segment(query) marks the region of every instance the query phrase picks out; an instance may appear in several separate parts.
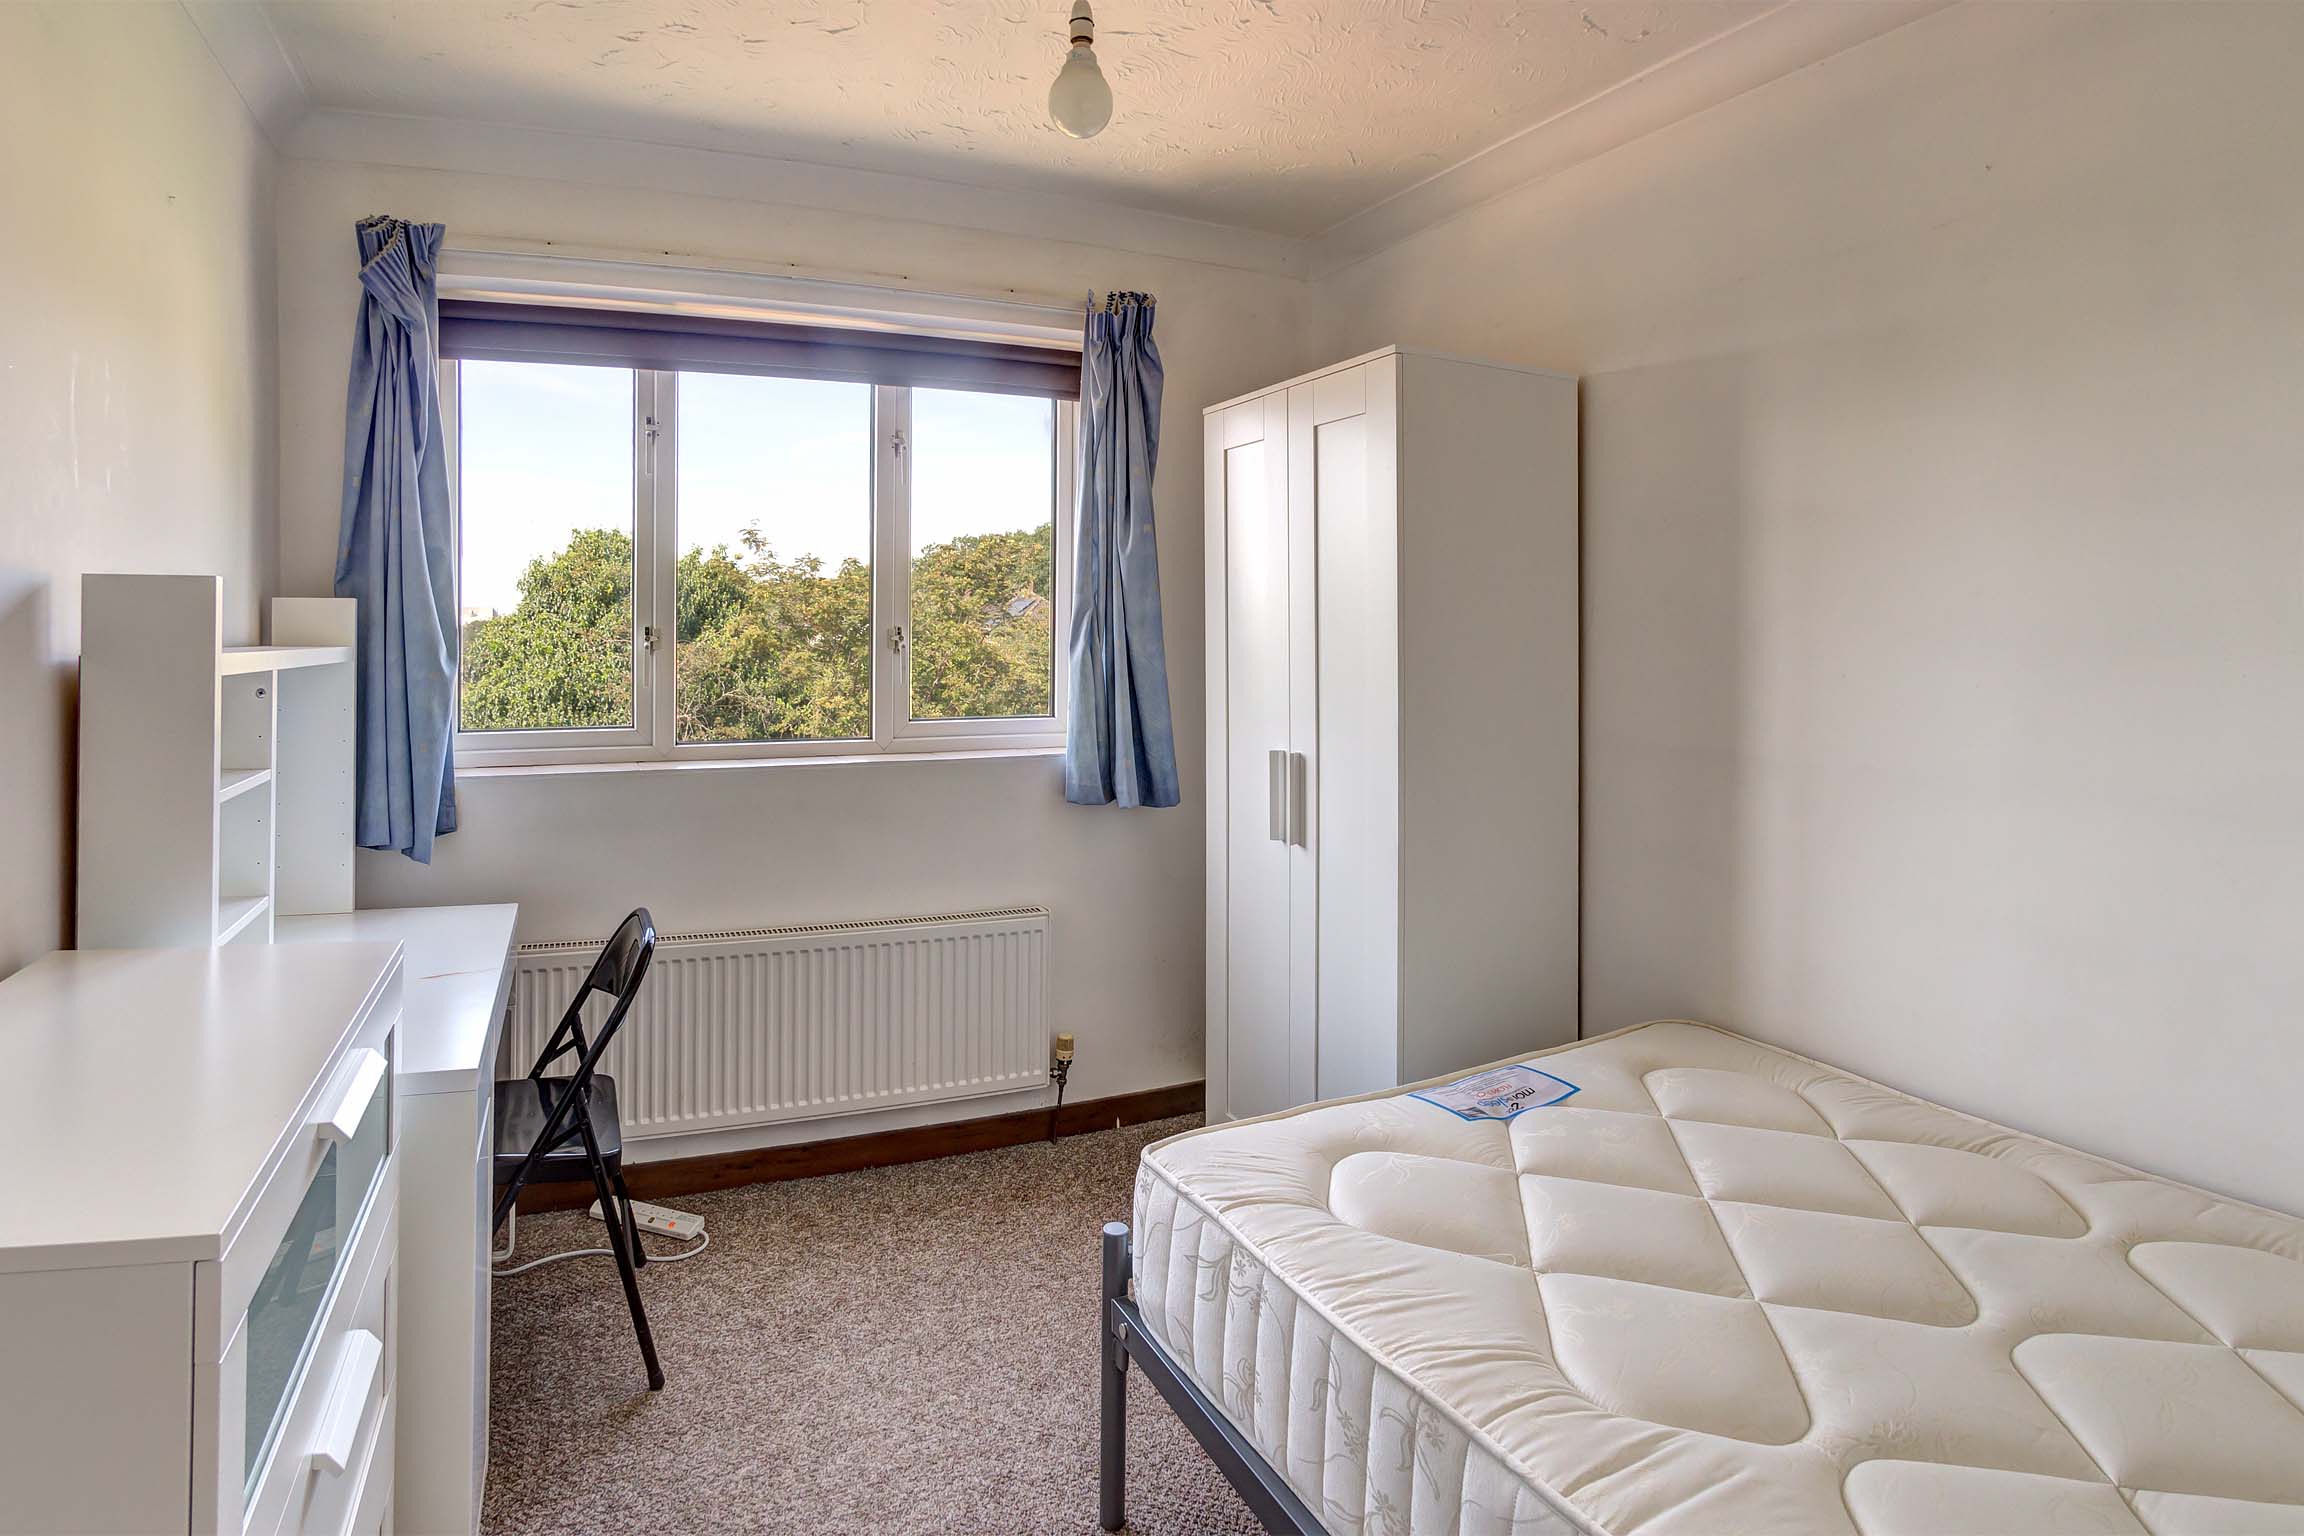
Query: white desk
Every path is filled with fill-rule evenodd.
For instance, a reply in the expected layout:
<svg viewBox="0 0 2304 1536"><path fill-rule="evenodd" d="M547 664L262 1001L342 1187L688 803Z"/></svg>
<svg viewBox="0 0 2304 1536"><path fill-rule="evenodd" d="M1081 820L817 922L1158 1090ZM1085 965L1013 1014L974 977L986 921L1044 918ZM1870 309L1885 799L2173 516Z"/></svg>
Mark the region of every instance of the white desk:
<svg viewBox="0 0 2304 1536"><path fill-rule="evenodd" d="M403 1096L472 1091L483 1081L492 1082L511 970L510 955L518 909L514 904L381 909L279 918L276 929L278 941L399 942L405 946L406 1022L398 1081Z"/></svg>
<svg viewBox="0 0 2304 1536"><path fill-rule="evenodd" d="M398 1397L408 1408L399 1417L393 1515L398 1529L423 1536L470 1536L477 1531L487 1465L493 1086L511 979L516 905L502 905L367 910L277 919L276 942L347 941L399 942L404 954L404 999L397 1083L402 1116Z"/></svg>

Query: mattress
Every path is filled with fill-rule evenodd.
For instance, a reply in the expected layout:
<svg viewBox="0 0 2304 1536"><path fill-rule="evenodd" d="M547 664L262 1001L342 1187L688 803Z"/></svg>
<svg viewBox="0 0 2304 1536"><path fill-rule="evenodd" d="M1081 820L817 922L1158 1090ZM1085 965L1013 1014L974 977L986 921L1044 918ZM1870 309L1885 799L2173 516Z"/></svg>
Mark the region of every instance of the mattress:
<svg viewBox="0 0 2304 1536"><path fill-rule="evenodd" d="M1485 1536L2039 1532L2222 1536L2304 1532L2304 1224L2000 1128L1707 1025L1661 1021L1527 1058L1574 1090L1506 1121L1471 1120L1403 1090L1185 1134L1145 1150L1135 1193L1135 1291L1146 1323L1335 1535Z"/></svg>

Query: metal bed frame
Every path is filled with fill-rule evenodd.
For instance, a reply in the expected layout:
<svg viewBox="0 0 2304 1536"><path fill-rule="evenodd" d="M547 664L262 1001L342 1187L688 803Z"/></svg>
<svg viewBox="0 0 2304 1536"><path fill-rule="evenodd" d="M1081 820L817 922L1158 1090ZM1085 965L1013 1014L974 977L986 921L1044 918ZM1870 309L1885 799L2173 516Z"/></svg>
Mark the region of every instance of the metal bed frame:
<svg viewBox="0 0 2304 1536"><path fill-rule="evenodd" d="M1146 1329L1140 1309L1129 1293L1132 1262L1129 1227L1114 1221L1102 1227L1102 1286L1098 1322L1101 1345L1101 1410L1099 1518L1103 1531L1119 1531L1125 1523L1126 1432L1126 1374L1131 1361L1138 1365L1250 1510L1274 1536L1327 1536L1326 1531L1282 1477L1190 1377L1166 1347Z"/></svg>

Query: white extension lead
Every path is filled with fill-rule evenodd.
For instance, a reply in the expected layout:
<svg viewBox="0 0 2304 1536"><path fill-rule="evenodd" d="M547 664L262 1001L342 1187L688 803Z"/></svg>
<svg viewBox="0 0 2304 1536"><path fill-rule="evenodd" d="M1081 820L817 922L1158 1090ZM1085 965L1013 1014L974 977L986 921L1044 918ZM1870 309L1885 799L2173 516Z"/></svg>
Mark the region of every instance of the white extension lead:
<svg viewBox="0 0 2304 1536"><path fill-rule="evenodd" d="M509 1268L495 1267L513 1258L517 1243L517 1209L507 1214L507 1247L499 1252L491 1251L491 1274L496 1277L509 1277L560 1261L588 1257L614 1257L613 1250L605 1247L579 1249L546 1255ZM675 1263L694 1258L709 1246L709 1234L698 1229L690 1246L676 1253L647 1255L647 1263Z"/></svg>

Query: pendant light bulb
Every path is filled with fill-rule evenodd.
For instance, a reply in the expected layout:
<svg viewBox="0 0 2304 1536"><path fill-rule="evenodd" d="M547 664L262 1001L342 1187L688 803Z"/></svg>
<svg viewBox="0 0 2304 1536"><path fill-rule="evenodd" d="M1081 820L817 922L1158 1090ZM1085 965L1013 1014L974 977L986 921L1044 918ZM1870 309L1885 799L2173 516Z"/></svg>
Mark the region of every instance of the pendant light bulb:
<svg viewBox="0 0 2304 1536"><path fill-rule="evenodd" d="M1113 111L1113 95L1101 72L1092 47L1094 25L1089 0L1075 0L1070 21L1070 50L1049 93L1049 112L1056 125L1068 136L1081 139L1091 138L1109 124Z"/></svg>

